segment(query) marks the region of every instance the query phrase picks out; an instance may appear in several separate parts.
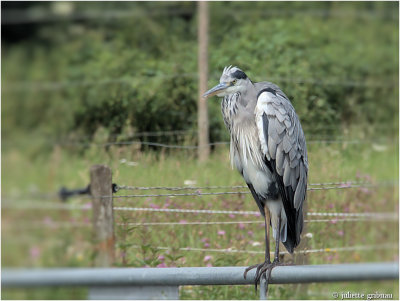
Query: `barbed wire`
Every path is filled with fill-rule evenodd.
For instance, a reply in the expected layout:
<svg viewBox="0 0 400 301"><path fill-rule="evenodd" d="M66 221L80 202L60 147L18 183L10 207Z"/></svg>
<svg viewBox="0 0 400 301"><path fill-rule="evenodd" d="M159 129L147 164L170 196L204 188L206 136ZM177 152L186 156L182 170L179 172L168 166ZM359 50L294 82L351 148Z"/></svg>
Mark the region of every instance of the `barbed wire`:
<svg viewBox="0 0 400 301"><path fill-rule="evenodd" d="M79 145L84 146L91 146L106 147L116 145L142 145L159 147L175 149L192 149L194 150L199 148L201 146L195 145L178 145L161 143L144 141L126 141L122 142L108 142L104 143L82 142L66 142L60 143L60 145L69 146ZM205 146L207 146L226 145L230 143L229 141L220 141L216 142L205 144Z"/></svg>
<svg viewBox="0 0 400 301"><path fill-rule="evenodd" d="M166 186L147 186L147 187L123 185L119 185L117 190L170 190L174 191L185 190L201 190L224 189L234 189L249 188L245 185L227 186L183 186L174 187ZM336 182L314 183L308 183L308 186L317 186L338 185L372 185L372 182L358 181L354 181L350 180L343 182ZM379 184L385 183L389 183L389 181L383 181Z"/></svg>
<svg viewBox="0 0 400 301"><path fill-rule="evenodd" d="M215 192L201 192L199 191L187 193L174 193L152 194L139 194L119 195L115 195L112 197L116 199L121 198L127 198L150 197L174 197L199 196L222 195L228 195L239 194L237 195L246 194L250 194L250 191L246 190L247 191L237 191ZM315 191L343 189L361 188L374 187L378 187L379 185L370 184L366 185L349 185L325 187L311 187L307 188L307 191ZM108 198L111 196L100 196L104 198Z"/></svg>
<svg viewBox="0 0 400 301"><path fill-rule="evenodd" d="M151 137L174 136L179 136L186 135L197 134L198 130L196 129L182 129L180 130L171 130L149 131L144 131L134 132L130 134L106 134L107 138L131 139L137 137ZM52 140L53 143L62 144L65 142L80 142L88 140L93 138L93 135L89 135L79 134L76 133L71 136L66 136L56 141ZM311 126L303 125L304 132L321 131L324 133L329 130L333 131L344 130L343 126L332 125L316 126ZM348 137L339 135L317 134L307 134L307 138L313 137L318 139L314 139L323 141L326 140L333 140L328 138L335 138L334 141L341 141L339 140L349 141ZM378 124L373 126L375 128L385 130L399 129L394 125L382 124ZM223 133L227 134L226 129L219 128L221 129L214 129L213 132ZM371 140L376 141L378 137L372 137ZM357 127L356 125L351 127Z"/></svg>
<svg viewBox="0 0 400 301"><path fill-rule="evenodd" d="M338 212L307 212L308 217L309 216L322 216L343 217L355 217L376 218L398 218L397 214L396 213L388 212L383 213L369 212L356 213Z"/></svg>
<svg viewBox="0 0 400 301"><path fill-rule="evenodd" d="M158 147L170 149L197 150L202 146L196 145L186 145L170 144L154 142L133 140L135 141L108 142L101 143L89 142L78 141L72 142L54 142L53 145L66 146L74 146L97 147L124 146L134 145L145 146ZM311 139L307 141L307 144L341 144L345 145L348 144L352 145L365 144L373 144L377 142L377 140L371 139L362 139L364 140L356 139L342 139L334 140L336 139L326 140L313 140ZM208 143L203 146L205 147L223 145L228 145L231 143L228 141L218 141L216 142ZM386 145L396 143L393 139L389 140L382 140L378 142L383 143Z"/></svg>
<svg viewBox="0 0 400 301"><path fill-rule="evenodd" d="M186 145L170 144L154 142L135 140L115 142L107 142L99 143L80 140L70 140L66 139L62 140L57 140L45 140L44 143L54 146L59 146L72 147L76 146L93 147L127 146L132 145L156 147L171 149L196 150L200 147L197 145ZM339 144L348 145L371 144L374 149L386 150L386 146L397 142L396 139L382 139L382 137L371 137L367 139L354 139L338 138L334 135L330 135L334 139L308 139L307 144ZM190 132L195 133L196 131L189 130L187 131L143 132L139 132L131 135L128 137L161 137L165 132L165 136L180 135L182 136L187 135L191 135ZM218 141L216 142L208 143L206 146L230 145L230 141ZM11 140L3 142L3 145L16 147L21 144L20 142ZM26 140L18 140L25 144ZM117 135L110 135L114 137L120 137ZM376 143L384 144L383 146Z"/></svg>
<svg viewBox="0 0 400 301"><path fill-rule="evenodd" d="M154 212L177 213L186 213L209 214L218 214L241 215L254 215L259 216L261 215L259 211L223 210L193 209L162 208L134 207L126 207L114 206L112 210L119 211L135 211ZM72 210L90 210L92 207L90 203L83 205L43 202L37 204L30 202L12 203L6 201L2 203L2 208L25 209L49 209ZM343 217L349 217L383 219L398 219L398 216L392 212L370 212L354 213L332 212L308 212L306 216ZM336 220L340 222L340 219Z"/></svg>
<svg viewBox="0 0 400 301"><path fill-rule="evenodd" d="M247 188L249 187L243 185L231 186L202 186L198 187L194 186L189 186L173 187L161 186L145 187L135 186L123 185L119 185L118 187L118 191L123 190L170 190L174 191L185 190L199 190L203 189L207 190L216 189L234 189Z"/></svg>
<svg viewBox="0 0 400 301"><path fill-rule="evenodd" d="M117 223L118 226L181 226L190 225L188 226L197 225L228 225L251 224L264 224L263 221L222 221L213 222L215 221L205 222L191 222L183 221L185 222L179 221L181 222L152 222L130 223L132 222L126 223ZM342 222L372 222L377 221L381 222L383 220L386 222L394 222L398 221L398 216L390 216L389 218L386 216L375 216L377 217L351 218L329 219L308 219L303 221L306 223L330 223L334 224Z"/></svg>
<svg viewBox="0 0 400 301"><path fill-rule="evenodd" d="M345 252L358 251L362 252L363 251L398 249L399 245L396 243L384 243L386 244L372 245L365 245L342 247L330 247L315 249L302 250L298 250L294 251L294 254L302 254L331 253ZM177 250L182 251L206 252L215 253L232 253L255 254L265 254L265 251L245 250L240 250L233 248L218 249L212 248L203 248L185 247L181 247L177 249ZM20 243L24 244L28 243L32 243L32 236L26 237L15 236L11 237L7 237L7 241L11 243ZM176 250L176 248L170 247L156 246L155 249L162 250ZM60 239L55 239L48 241L54 244L58 244L63 245L63 241ZM130 245L129 248L138 249L142 247L138 245ZM281 251L280 254L290 254L286 251ZM273 252L270 253L273 255Z"/></svg>
<svg viewBox="0 0 400 301"><path fill-rule="evenodd" d="M209 226L216 225L227 225L264 224L264 221L217 221L197 222L180 221L178 222L138 222L134 223L130 222L120 222L114 223L118 226L140 227L155 226L200 226L205 225ZM71 222L45 221L18 222L18 224L12 224L10 223L2 225L4 229L11 228L23 229L44 228L56 229L61 228L69 228L90 227L93 225L88 222L77 222L75 221ZM378 216L358 218L323 219L307 219L303 221L306 223L326 223L335 224L343 222L398 222L398 217L394 215L392 216L385 216Z"/></svg>
<svg viewBox="0 0 400 301"><path fill-rule="evenodd" d="M7 83L4 89L4 92L12 92L24 90L29 91L55 91L75 87L104 86L114 84L128 84L132 85L134 82L138 82L138 77L131 78L127 77L90 81L92 80L71 81L49 82L35 82L31 81ZM306 83L321 86L334 86L353 87L378 88L393 87L397 83L388 81L384 82L380 82L379 80L375 80L372 82L358 81L350 79L346 80L328 79L322 80L310 78L296 78L281 77L277 78L268 78L268 80L277 83L282 82L300 84ZM183 77L192 78L196 79L199 75L196 73L183 73L181 74L158 74L151 76L142 75L143 78L149 79ZM216 73L209 76L211 78L217 78L221 75ZM255 78L262 78L262 76L255 76Z"/></svg>
<svg viewBox="0 0 400 301"><path fill-rule="evenodd" d="M398 248L398 244L382 244L378 245L369 245L353 246L345 247L325 248L305 250L300 250L292 252L295 254L299 254L322 253L332 253L354 251L366 251L388 249L394 249ZM223 249L201 248L182 247L177 249L180 251L188 251L207 252L230 253L260 254L265 254L265 251L240 250L232 248ZM161 247L159 246L155 249L162 250L172 250L172 247ZM136 245L132 245L131 248L141 248L141 246ZM289 254L289 252L285 251L281 251L280 254ZM273 254L273 252L270 253Z"/></svg>
<svg viewBox="0 0 400 301"><path fill-rule="evenodd" d="M250 194L249 190L241 191L202 192L199 190L226 189L243 189L248 187L243 185L229 186L202 186L198 187L194 186L181 186L177 187L167 186L142 187L138 186L116 185L117 189L115 190L137 190L141 191L162 190L172 191L191 190L197 190L196 192L186 193L172 193L148 194L113 195L113 199L124 198L153 197L197 196L224 195L235 195ZM352 181L348 181L319 183L309 183L308 186L322 186L320 187L307 187L308 191L336 190L355 188L365 188L391 186L395 186L398 184L398 180L388 180L376 182L375 183L362 181ZM75 205L63 204L59 207L60 204L52 203L45 203L41 202L40 204L31 204L32 209L34 207L40 209L51 208L60 209L88 209L88 205ZM24 202L19 198L3 196L3 205L16 208L21 207ZM43 199L48 200L55 199L59 199L61 195L54 193L44 193L36 192L30 196L23 196L38 199ZM90 199L91 196L74 195L70 197L78 197L82 199ZM101 198L111 198L108 194L107 196L97 196ZM334 186L325 186L327 185L336 185ZM44 207L40 208L42 203ZM25 203L30 203L30 202L25 201Z"/></svg>
<svg viewBox="0 0 400 301"><path fill-rule="evenodd" d="M85 142L66 142L60 143L60 145L71 146L78 145L87 146L91 146L106 147L116 145L141 145L159 147L175 149L191 149L195 150L201 147L198 145L182 145L159 143L155 142L143 141L136 141L110 142L101 143ZM315 140L311 139L307 141L307 144L367 144L376 142L378 140L370 139L345 139ZM218 141L216 142L208 143L204 146L229 145L230 141ZM386 140L380 142L388 143L395 142L392 140Z"/></svg>
<svg viewBox="0 0 400 301"><path fill-rule="evenodd" d="M112 208L116 211L139 211L156 212L179 213L184 213L207 214L218 214L241 215L254 215L259 216L261 215L259 211L245 211L219 210L197 209L188 209L166 208L159 208L125 207L116 207ZM376 218L389 219L398 218L396 214L389 212L379 213L375 212L363 213L346 213L324 212L308 212L306 216L321 216L344 217L355 217Z"/></svg>

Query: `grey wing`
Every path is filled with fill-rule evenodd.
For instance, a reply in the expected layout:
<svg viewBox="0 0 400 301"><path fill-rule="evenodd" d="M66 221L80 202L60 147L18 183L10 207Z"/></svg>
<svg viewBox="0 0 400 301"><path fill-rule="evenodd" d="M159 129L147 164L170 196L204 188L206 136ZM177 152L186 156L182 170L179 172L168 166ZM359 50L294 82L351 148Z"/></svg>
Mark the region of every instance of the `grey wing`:
<svg viewBox="0 0 400 301"><path fill-rule="evenodd" d="M292 105L283 92L276 85L270 85L266 83L260 90L257 99L257 104L255 110L256 120L262 152L265 156L266 164L274 174L281 196L287 218L288 226L288 236L292 236L292 247L296 247L300 240L300 236L303 226L302 206L306 197L307 186L308 164L306 144L305 137L299 120Z"/></svg>

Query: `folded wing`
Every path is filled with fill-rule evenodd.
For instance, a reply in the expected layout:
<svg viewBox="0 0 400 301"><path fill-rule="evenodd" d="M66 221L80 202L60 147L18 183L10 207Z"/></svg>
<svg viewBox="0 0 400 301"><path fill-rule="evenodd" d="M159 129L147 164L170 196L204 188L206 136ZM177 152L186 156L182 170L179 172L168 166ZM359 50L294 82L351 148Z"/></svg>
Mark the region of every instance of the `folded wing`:
<svg viewBox="0 0 400 301"><path fill-rule="evenodd" d="M255 111L256 122L258 130L261 146L265 161L268 167L272 172L277 182L287 218L287 226L288 228L287 239L284 244L290 253L300 243L300 236L303 226L303 204L306 197L307 185L308 164L306 144L304 134L298 118L292 105L284 93L275 85L268 83L264 83L259 89Z"/></svg>

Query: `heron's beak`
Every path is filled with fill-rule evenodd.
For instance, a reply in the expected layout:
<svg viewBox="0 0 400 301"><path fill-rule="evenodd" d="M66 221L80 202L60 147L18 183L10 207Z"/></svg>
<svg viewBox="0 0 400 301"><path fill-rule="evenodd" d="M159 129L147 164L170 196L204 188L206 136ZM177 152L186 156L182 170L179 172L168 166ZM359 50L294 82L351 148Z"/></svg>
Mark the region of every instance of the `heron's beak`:
<svg viewBox="0 0 400 301"><path fill-rule="evenodd" d="M203 98L207 98L218 94L224 90L229 87L229 85L225 83L221 83L217 85L209 90L205 93L203 94Z"/></svg>

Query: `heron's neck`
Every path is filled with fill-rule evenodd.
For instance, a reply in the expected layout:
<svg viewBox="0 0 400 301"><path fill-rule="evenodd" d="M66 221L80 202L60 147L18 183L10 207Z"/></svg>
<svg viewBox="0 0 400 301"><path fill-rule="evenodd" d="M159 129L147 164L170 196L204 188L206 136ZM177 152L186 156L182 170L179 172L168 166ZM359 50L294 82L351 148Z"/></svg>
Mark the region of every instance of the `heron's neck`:
<svg viewBox="0 0 400 301"><path fill-rule="evenodd" d="M257 100L257 96L256 89L252 82L248 79L247 83L246 84L246 88L241 91L241 93L240 102L242 106L248 108L253 108L254 110Z"/></svg>

